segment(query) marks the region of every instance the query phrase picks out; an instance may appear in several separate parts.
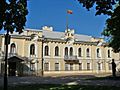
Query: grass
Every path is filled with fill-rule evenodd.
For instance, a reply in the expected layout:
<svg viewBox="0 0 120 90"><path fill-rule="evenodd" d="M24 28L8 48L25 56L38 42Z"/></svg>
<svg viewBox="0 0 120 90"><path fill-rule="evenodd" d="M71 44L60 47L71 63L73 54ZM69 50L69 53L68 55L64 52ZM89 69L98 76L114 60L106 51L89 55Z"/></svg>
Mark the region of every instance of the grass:
<svg viewBox="0 0 120 90"><path fill-rule="evenodd" d="M120 87L106 86L97 86L83 85L60 85L46 84L48 85L44 84L36 84L38 85L34 84L36 85L26 85L18 86L8 87L8 90L120 90ZM0 86L0 90L3 90L2 86L1 88Z"/></svg>

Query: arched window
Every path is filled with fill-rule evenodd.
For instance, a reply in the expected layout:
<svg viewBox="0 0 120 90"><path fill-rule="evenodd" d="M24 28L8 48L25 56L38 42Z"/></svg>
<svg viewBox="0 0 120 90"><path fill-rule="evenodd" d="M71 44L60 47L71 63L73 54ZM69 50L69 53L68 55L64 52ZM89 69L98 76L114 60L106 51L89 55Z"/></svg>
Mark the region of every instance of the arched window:
<svg viewBox="0 0 120 90"><path fill-rule="evenodd" d="M16 45L13 43L12 42L10 49L10 53L16 53Z"/></svg>
<svg viewBox="0 0 120 90"><path fill-rule="evenodd" d="M30 49L30 55L35 55L35 45L33 44L31 44Z"/></svg>
<svg viewBox="0 0 120 90"><path fill-rule="evenodd" d="M70 56L73 56L73 48L71 46L70 51Z"/></svg>
<svg viewBox="0 0 120 90"><path fill-rule="evenodd" d="M82 56L81 53L82 55L81 49L80 47L78 50L78 56L81 57Z"/></svg>
<svg viewBox="0 0 120 90"><path fill-rule="evenodd" d="M49 55L49 47L47 46L45 46L45 50L44 55L47 56Z"/></svg>
<svg viewBox="0 0 120 90"><path fill-rule="evenodd" d="M100 55L100 49L98 47L97 52L97 56L99 59Z"/></svg>
<svg viewBox="0 0 120 90"><path fill-rule="evenodd" d="M57 45L55 48L55 56L59 56L59 49Z"/></svg>
<svg viewBox="0 0 120 90"><path fill-rule="evenodd" d="M111 54L109 49L108 51L108 58L112 57L111 56L110 54Z"/></svg>
<svg viewBox="0 0 120 90"><path fill-rule="evenodd" d="M68 47L65 47L65 56L68 56Z"/></svg>
<svg viewBox="0 0 120 90"><path fill-rule="evenodd" d="M86 50L86 56L89 57L90 57L90 52L88 47Z"/></svg>

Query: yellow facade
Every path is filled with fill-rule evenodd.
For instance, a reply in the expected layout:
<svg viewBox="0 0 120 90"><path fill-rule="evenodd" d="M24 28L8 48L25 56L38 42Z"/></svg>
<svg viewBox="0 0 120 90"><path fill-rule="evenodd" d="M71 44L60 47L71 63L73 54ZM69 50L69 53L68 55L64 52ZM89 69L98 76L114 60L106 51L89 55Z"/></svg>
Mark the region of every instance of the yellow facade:
<svg viewBox="0 0 120 90"><path fill-rule="evenodd" d="M115 53L113 52L111 47L107 47L106 44L102 38L96 38L91 36L75 34L74 31L75 30L67 30L64 32L59 32L53 31L53 29L54 28L45 26L41 30L27 29L21 34L20 35L16 33L11 34L11 39L8 52L9 58L11 58L14 56L15 56L23 60L22 62L18 63L16 63L16 67L15 69L18 75L19 75L19 72L17 68L22 64L24 64L22 68L23 71L22 72L23 75L41 75L42 69L45 75L46 74L56 74L62 73L60 74L70 73L74 74L79 73L110 73L111 71L111 60L114 59L115 59L115 63L117 64L117 70L119 70L120 56L120 54L119 53ZM4 35L1 35L1 51L4 55L5 50L4 45ZM14 44L13 46L11 45Z"/></svg>

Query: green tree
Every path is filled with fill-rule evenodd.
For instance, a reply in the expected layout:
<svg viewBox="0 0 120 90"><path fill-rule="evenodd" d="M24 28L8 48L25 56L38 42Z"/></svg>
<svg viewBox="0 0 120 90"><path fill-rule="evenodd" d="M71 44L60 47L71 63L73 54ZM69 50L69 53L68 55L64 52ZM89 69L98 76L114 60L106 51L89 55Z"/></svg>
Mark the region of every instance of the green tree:
<svg viewBox="0 0 120 90"><path fill-rule="evenodd" d="M0 30L3 29L7 31L7 34L5 36L5 47L6 45L5 49L6 47L5 56L5 66L4 81L4 90L8 90L8 86L7 73L7 65L8 61L7 63L8 50L8 46L10 38L9 32L12 33L14 32L12 31L15 31L21 33L22 33L22 31L24 28L26 20L26 15L28 14L27 5L27 0L0 0Z"/></svg>
<svg viewBox="0 0 120 90"><path fill-rule="evenodd" d="M8 30L12 33L14 31L21 33L24 28L26 20L26 15L28 14L27 5L27 0L0 0L0 31L1 29Z"/></svg>
<svg viewBox="0 0 120 90"><path fill-rule="evenodd" d="M119 1L118 5L114 10L114 11L110 17L110 19L109 17L106 21L106 26L102 34L110 38L109 42L109 46L113 48L114 52L119 52L120 50L120 3Z"/></svg>
<svg viewBox="0 0 120 90"><path fill-rule="evenodd" d="M104 14L109 16L109 17L106 21L106 26L102 33L103 35L108 37L109 39L109 46L112 47L114 52L119 52L120 50L120 0L78 0L83 6L84 7L89 10L95 5L96 10L96 14L94 15L99 15ZM114 6L117 4L117 7Z"/></svg>
<svg viewBox="0 0 120 90"><path fill-rule="evenodd" d="M112 13L112 12L114 5L120 0L78 0L79 3L83 5L83 8L84 6L87 10L91 10L89 9L92 8L95 4L96 10L96 15L104 14L111 15Z"/></svg>

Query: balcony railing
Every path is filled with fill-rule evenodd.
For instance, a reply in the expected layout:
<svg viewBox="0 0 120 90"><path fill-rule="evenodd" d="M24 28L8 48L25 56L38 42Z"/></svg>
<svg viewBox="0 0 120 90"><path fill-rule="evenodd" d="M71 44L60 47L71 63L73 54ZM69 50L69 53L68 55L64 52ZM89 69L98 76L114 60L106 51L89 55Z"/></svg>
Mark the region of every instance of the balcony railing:
<svg viewBox="0 0 120 90"><path fill-rule="evenodd" d="M78 56L64 56L64 60L69 61L78 61L80 60L76 57Z"/></svg>

